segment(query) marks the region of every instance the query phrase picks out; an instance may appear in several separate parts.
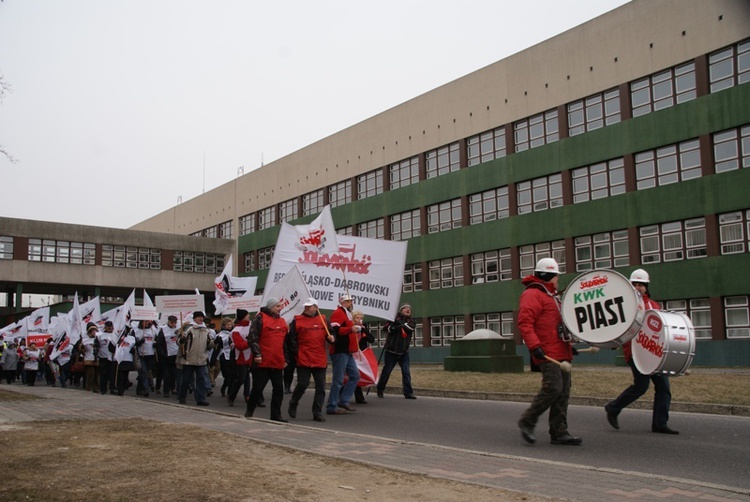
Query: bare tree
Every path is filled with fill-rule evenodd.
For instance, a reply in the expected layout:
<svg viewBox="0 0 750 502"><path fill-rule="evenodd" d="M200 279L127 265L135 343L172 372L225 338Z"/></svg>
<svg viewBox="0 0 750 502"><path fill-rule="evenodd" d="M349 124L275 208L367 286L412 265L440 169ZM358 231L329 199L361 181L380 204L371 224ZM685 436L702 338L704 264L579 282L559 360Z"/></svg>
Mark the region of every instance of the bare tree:
<svg viewBox="0 0 750 502"><path fill-rule="evenodd" d="M12 88L10 84L6 81L3 74L0 74L0 104L2 104L6 93L12 92ZM5 149L3 145L0 145L0 155L4 156L12 163L17 163L17 159L11 156Z"/></svg>

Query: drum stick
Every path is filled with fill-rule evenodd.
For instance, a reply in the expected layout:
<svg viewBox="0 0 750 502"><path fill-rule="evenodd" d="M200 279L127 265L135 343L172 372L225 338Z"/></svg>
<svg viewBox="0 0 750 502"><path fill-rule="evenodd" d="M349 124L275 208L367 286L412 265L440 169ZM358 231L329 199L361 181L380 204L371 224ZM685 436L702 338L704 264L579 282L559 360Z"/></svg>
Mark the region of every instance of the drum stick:
<svg viewBox="0 0 750 502"><path fill-rule="evenodd" d="M577 349L578 354L579 353L590 353L594 354L599 352L599 347L593 346L589 346L591 347L581 349Z"/></svg>
<svg viewBox="0 0 750 502"><path fill-rule="evenodd" d="M562 371L567 373L571 372L572 368L572 366L570 362L564 361L561 362L554 359L546 355L545 354L545 359L558 365L559 365Z"/></svg>

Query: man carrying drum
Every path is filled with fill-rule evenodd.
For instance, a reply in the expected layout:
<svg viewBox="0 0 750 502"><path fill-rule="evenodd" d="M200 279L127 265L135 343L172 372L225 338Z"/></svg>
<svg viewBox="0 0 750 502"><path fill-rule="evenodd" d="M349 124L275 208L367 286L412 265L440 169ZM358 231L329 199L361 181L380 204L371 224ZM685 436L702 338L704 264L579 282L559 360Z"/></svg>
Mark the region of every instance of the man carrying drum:
<svg viewBox="0 0 750 502"><path fill-rule="evenodd" d="M649 381L653 381L655 390L652 419L652 432L670 434L678 434L679 432L670 428L667 424L669 417L669 411L671 400L669 377L665 374L644 375L637 369L632 356L632 345L630 340L622 345L626 361L630 367L633 375L633 384L628 387L614 400L605 405L608 423L615 429L619 429L618 415L626 407L646 393L649 387ZM642 298L646 309L660 310L659 304L652 300L648 289L650 281L649 275L644 269L637 269L630 275L630 282Z"/></svg>
<svg viewBox="0 0 750 502"><path fill-rule="evenodd" d="M549 430L552 445L581 445L583 439L569 435L567 424L567 413L570 390L571 375L569 371L565 371L561 363L571 361L573 354L569 335L562 322L561 308L557 288L559 269L557 262L552 258L543 258L537 262L534 274L523 278L522 282L526 288L519 299L518 327L524 341L531 353L532 362L538 365L542 374L542 387L527 410L523 414L518 422L522 437L528 443L532 444L536 442L533 432L540 415L549 409Z"/></svg>

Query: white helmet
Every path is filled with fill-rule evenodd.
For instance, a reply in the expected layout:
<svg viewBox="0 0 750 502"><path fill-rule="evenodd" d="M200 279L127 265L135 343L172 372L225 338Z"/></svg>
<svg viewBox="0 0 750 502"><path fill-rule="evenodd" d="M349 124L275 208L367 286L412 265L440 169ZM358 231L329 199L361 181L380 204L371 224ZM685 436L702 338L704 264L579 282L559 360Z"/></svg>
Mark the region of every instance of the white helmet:
<svg viewBox="0 0 750 502"><path fill-rule="evenodd" d="M541 258L537 263L534 271L537 272L549 273L560 274L559 270L558 263L552 258Z"/></svg>
<svg viewBox="0 0 750 502"><path fill-rule="evenodd" d="M648 284L650 281L649 274L645 270L641 269L636 269L631 273L630 278L630 283L635 282Z"/></svg>

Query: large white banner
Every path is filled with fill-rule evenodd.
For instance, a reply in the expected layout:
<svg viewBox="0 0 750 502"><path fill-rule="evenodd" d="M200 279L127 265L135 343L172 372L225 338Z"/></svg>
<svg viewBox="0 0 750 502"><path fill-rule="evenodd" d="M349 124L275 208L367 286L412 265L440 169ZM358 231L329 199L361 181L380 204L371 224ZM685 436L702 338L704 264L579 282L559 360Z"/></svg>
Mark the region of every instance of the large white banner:
<svg viewBox="0 0 750 502"><path fill-rule="evenodd" d="M353 297L354 308L366 314L385 319L393 319L397 313L402 287L407 247L406 242L337 235L339 253L321 254L309 249L300 249L295 245L299 235L292 225L283 222L279 235L265 287L266 292L283 277L296 264L304 278L311 295L323 309L336 309L340 295L347 293Z"/></svg>

